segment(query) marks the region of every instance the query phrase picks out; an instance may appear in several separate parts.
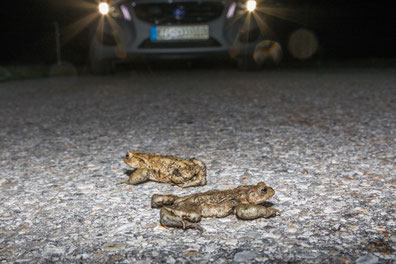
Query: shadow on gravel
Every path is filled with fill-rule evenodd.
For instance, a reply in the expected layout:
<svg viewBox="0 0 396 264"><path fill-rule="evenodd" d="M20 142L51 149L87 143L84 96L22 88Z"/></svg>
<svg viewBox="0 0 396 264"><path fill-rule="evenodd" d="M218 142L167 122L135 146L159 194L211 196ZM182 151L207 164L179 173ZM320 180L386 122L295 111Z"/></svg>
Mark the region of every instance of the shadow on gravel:
<svg viewBox="0 0 396 264"><path fill-rule="evenodd" d="M77 76L79 72L82 73L82 69L79 69L72 64L64 62L66 63L50 65L14 65L2 67L0 65L0 82L3 82L15 80L33 79L44 78L48 78L64 76Z"/></svg>
<svg viewBox="0 0 396 264"><path fill-rule="evenodd" d="M253 72L261 71L265 72L299 70L313 70L318 71L322 70L353 69L383 69L396 68L396 58L372 58L358 59L352 58L327 59L318 58L305 61L290 60L282 62L281 64L276 66L272 65L263 66L259 69L253 70ZM113 73L106 75L124 75L133 72L142 73L171 72L180 71L213 70L228 70L237 69L236 62L225 59L219 60L196 60L166 61L157 61L122 64L116 65ZM19 80L45 78L49 78L69 76L83 76L92 74L86 65L80 65L76 66L65 62L60 65L56 64L50 65L16 65L0 66L0 82Z"/></svg>

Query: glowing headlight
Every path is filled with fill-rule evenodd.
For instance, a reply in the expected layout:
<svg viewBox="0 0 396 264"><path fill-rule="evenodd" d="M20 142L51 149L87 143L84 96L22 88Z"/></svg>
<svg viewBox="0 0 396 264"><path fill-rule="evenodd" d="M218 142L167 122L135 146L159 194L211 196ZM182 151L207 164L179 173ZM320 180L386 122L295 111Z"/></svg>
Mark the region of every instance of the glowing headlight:
<svg viewBox="0 0 396 264"><path fill-rule="evenodd" d="M99 11L102 15L104 15L108 14L109 10L109 6L108 3L104 2L101 2L98 7Z"/></svg>
<svg viewBox="0 0 396 264"><path fill-rule="evenodd" d="M255 0L248 0L246 3L246 7L249 12L251 12L255 10L257 4Z"/></svg>

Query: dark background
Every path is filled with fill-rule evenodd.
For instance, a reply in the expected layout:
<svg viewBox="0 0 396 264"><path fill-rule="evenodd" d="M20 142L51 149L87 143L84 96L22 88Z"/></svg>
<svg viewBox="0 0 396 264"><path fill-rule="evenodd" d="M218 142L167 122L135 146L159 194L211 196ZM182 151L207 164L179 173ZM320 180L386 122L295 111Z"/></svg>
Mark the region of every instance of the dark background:
<svg viewBox="0 0 396 264"><path fill-rule="evenodd" d="M289 11L290 21L278 20L283 23L277 23L274 29L280 35L284 34L286 40L291 25L294 27L303 26L314 31L320 43L320 51L317 56L323 58L392 58L396 57L395 45L396 41L395 12L391 1L376 1L340 0L327 1L323 0L282 0L281 2ZM48 64L56 62L54 21L58 21L61 29L62 53L62 59L78 65L83 65L87 63L87 54L90 37L88 27L77 34L71 39L65 36L69 31L72 24L96 10L86 3L95 3L95 0L88 1L80 0L25 0L21 1L7 1L0 11L1 21L0 25L2 45L0 64L5 65L9 64L32 63Z"/></svg>

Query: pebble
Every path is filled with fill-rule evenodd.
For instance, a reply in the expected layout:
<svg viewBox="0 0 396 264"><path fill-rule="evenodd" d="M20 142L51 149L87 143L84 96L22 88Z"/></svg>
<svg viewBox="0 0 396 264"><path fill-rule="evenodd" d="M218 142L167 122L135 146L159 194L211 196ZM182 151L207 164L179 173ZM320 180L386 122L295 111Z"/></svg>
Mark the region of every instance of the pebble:
<svg viewBox="0 0 396 264"><path fill-rule="evenodd" d="M367 255L359 257L356 261L356 264L373 264L378 263L379 260L378 257L375 256L371 254L369 254Z"/></svg>
<svg viewBox="0 0 396 264"><path fill-rule="evenodd" d="M117 242L109 242L111 243L107 243L102 246L101 249L105 251L117 251L125 249L125 245L121 243Z"/></svg>
<svg viewBox="0 0 396 264"><path fill-rule="evenodd" d="M215 245L211 244L205 246L205 251L210 254L211 253L215 251L217 247Z"/></svg>
<svg viewBox="0 0 396 264"><path fill-rule="evenodd" d="M51 245L47 245L44 249L44 254L49 255L61 255L65 253L66 251L65 247L56 247Z"/></svg>
<svg viewBox="0 0 396 264"><path fill-rule="evenodd" d="M257 254L255 252L251 251L242 251L238 252L234 255L233 260L236 262L248 262L256 258Z"/></svg>

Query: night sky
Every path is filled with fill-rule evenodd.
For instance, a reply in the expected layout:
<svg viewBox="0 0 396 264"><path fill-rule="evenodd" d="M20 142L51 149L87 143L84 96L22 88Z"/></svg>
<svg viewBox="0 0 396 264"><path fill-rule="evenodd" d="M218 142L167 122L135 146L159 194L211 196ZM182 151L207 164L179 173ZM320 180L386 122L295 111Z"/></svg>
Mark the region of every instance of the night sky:
<svg viewBox="0 0 396 264"><path fill-rule="evenodd" d="M284 25L304 26L315 32L321 44L321 55L328 58L357 57L363 58L380 57L396 57L396 33L394 8L391 1L337 0L330 1L320 0L280 0L283 4L293 11L293 21L287 21ZM72 0L24 0L22 1L4 1L6 6L0 9L2 38L1 64L34 63L42 63L46 64L55 62L56 58L55 52L54 21L58 21L61 26L63 59L79 64L86 64L89 38L89 28L83 30L70 40L65 38L65 33L70 25L95 10L89 9L87 3L96 1ZM276 28L280 35L287 31L283 30L280 25Z"/></svg>

